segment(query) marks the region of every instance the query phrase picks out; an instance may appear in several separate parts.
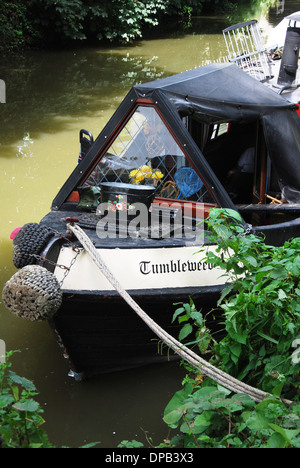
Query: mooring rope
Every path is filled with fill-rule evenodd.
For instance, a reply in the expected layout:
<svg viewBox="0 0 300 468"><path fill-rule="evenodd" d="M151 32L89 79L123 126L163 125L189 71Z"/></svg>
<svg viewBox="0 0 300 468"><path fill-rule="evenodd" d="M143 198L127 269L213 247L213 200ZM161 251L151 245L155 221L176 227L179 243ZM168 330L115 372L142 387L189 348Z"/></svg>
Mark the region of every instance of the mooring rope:
<svg viewBox="0 0 300 468"><path fill-rule="evenodd" d="M120 284L104 262L92 242L83 230L77 225L68 224L66 228L74 234L100 270L121 296L159 338L165 342L174 352L182 357L182 359L188 362L202 373L224 387L236 393L243 393L249 395L254 401L259 402L266 398L269 394L261 390L255 388L236 379L212 365L190 349L178 341L163 329L147 315L128 293ZM290 402L285 400L285 403L292 403Z"/></svg>

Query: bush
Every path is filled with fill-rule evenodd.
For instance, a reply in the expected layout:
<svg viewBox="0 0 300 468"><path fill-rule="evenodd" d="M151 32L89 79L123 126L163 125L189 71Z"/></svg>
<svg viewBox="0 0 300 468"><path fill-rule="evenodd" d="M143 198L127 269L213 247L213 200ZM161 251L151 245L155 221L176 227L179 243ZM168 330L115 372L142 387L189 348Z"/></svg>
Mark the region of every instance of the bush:
<svg viewBox="0 0 300 468"><path fill-rule="evenodd" d="M41 427L45 422L42 416L43 412L38 402L33 398L39 395L33 382L23 377L21 377L11 370L12 365L10 361L11 356L17 351L11 351L6 354L6 359L4 363L0 362L0 448L58 448L51 443L50 444L47 434ZM93 448L99 442L91 442L80 447L82 448Z"/></svg>
<svg viewBox="0 0 300 468"><path fill-rule="evenodd" d="M2 448L49 448L53 447L49 441L47 435L41 427L45 420L42 417L43 411L38 403L34 398L38 393L33 383L29 380L19 376L10 370L11 364L9 359L13 353L11 352L7 354L6 363L0 363L0 439Z"/></svg>
<svg viewBox="0 0 300 468"><path fill-rule="evenodd" d="M216 253L208 252L206 260L222 269L230 277L230 282L224 290L218 303L223 312L227 335L216 347L216 356L226 371L241 380L245 380L251 385L255 385L266 391L272 392L279 385L286 395L299 393L299 375L300 365L294 357L294 347L300 337L300 238L292 239L280 247L267 246L262 237L251 234L245 235L243 227L238 223L232 223L225 210L217 209L212 211L207 224L212 233L212 241L219 243Z"/></svg>
<svg viewBox="0 0 300 468"><path fill-rule="evenodd" d="M0 51L7 54L7 53L18 50L26 45L30 44L36 40L38 36L38 32L34 29L32 24L27 1L23 2L22 0L17 0L13 2L2 1L0 11Z"/></svg>
<svg viewBox="0 0 300 468"><path fill-rule="evenodd" d="M201 311L197 311L193 302L183 304L173 314L183 326L179 336L186 339L192 332L196 339L191 343L198 346L201 355L210 355L210 362L232 376L265 391L270 395L258 404L247 395L233 394L201 375L194 369L187 367L189 372L183 383L183 389L176 393L165 409L164 420L170 428L181 430L170 442L171 447L182 445L189 448L255 447L274 448L300 447L300 406L299 402L300 340L300 238L293 239L279 248L265 245L263 238L246 232L238 214L230 210L213 209L207 221L207 226L211 233L210 241L218 245L215 252L206 251L206 261L223 270L229 281L218 302L223 316L225 335L219 342L212 339Z"/></svg>

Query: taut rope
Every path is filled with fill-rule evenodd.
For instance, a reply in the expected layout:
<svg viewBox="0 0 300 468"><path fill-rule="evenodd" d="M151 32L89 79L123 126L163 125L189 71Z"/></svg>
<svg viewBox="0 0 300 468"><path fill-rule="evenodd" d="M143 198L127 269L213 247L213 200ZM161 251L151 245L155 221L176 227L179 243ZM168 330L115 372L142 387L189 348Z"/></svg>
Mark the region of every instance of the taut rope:
<svg viewBox="0 0 300 468"><path fill-rule="evenodd" d="M259 402L263 400L269 394L246 384L234 378L215 367L175 339L164 330L149 317L126 291L122 287L103 261L98 252L87 235L79 226L68 224L67 228L75 235L97 266L108 280L121 296L159 338L160 338L175 352L205 375L224 387L236 393L243 393L249 395L254 401Z"/></svg>

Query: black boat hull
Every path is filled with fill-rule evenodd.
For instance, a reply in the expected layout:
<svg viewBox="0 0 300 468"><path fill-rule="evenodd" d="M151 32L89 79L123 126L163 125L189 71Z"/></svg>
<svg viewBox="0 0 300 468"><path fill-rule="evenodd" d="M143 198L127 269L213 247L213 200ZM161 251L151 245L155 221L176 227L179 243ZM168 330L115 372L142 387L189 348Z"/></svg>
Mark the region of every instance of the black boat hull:
<svg viewBox="0 0 300 468"><path fill-rule="evenodd" d="M68 359L70 368L70 375L80 380L96 375L128 369L136 367L180 359L177 355L165 345L162 341L124 300L117 293L104 296L89 292L79 294L68 292L63 295L63 303L58 312L49 323L54 331L63 353L64 357ZM165 292L159 296L147 292L140 294L134 298L139 305L155 323L161 327L170 335L177 339L180 328L177 321L172 321L178 302L188 302L190 295L198 307L205 313L213 307L220 292L220 287L214 287L201 294L194 291L179 293L175 291ZM209 316L208 327L217 328L218 318Z"/></svg>

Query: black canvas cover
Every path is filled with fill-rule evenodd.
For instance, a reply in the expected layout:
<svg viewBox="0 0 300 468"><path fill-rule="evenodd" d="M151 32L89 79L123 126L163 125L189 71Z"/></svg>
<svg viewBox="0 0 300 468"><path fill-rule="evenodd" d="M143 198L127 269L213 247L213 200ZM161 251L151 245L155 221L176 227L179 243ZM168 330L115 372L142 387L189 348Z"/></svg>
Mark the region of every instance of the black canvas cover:
<svg viewBox="0 0 300 468"><path fill-rule="evenodd" d="M139 97L150 98L155 91L156 100L159 96L168 101L180 115L193 115L204 122L210 123L233 122L250 122L256 120L260 120L263 126L269 155L280 177L280 183L282 187L288 186L300 192L300 119L295 110L295 105L280 95L275 89L270 88L248 75L234 64L211 64L209 65L156 81L135 86L134 89Z"/></svg>

